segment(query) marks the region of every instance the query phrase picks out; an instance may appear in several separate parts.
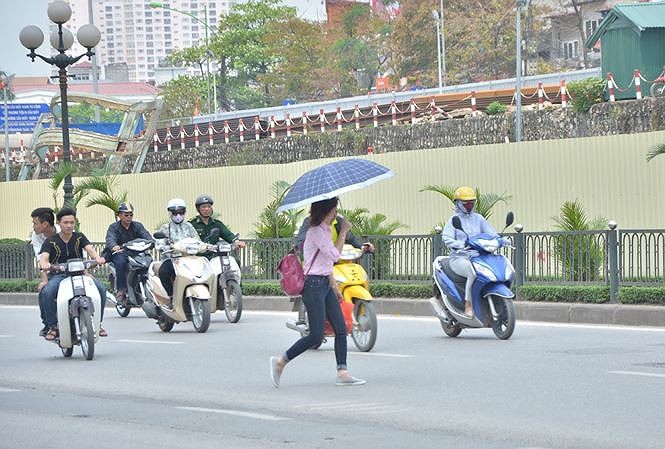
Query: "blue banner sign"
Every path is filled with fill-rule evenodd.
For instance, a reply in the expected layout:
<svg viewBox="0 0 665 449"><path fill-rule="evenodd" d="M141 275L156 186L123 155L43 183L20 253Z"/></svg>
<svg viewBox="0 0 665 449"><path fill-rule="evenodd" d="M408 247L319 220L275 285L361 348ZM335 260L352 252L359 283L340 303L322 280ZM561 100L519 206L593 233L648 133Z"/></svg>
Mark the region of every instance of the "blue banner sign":
<svg viewBox="0 0 665 449"><path fill-rule="evenodd" d="M8 131L12 133L20 132L21 133L32 133L40 115L50 111L48 104L34 103L27 103L23 104L17 103L9 103L7 108L8 118ZM0 132L4 131L5 121L5 107L4 103L0 103Z"/></svg>

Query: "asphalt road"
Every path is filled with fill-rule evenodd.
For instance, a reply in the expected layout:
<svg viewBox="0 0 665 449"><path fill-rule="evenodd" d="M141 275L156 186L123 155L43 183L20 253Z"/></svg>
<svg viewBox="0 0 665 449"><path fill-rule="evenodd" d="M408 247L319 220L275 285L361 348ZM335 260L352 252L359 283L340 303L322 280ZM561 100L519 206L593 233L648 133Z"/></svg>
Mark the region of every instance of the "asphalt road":
<svg viewBox="0 0 665 449"><path fill-rule="evenodd" d="M662 448L665 440L665 329L545 324L519 322L512 340L497 341L489 329L463 333L458 339L445 338L436 319L380 316L378 343L372 353L358 353L350 340L349 365L353 374L369 381L362 387L335 387L332 343L317 351L309 351L286 367L280 390L271 387L267 360L290 345L298 335L284 326L288 312L246 312L239 324L229 324L222 313L215 314L208 334L196 334L190 323L177 325L170 334L164 334L138 310L123 320L108 309L105 325L111 335L98 343L94 360L85 362L78 347L72 359L64 359L56 346L38 337L38 310L31 306L1 306L0 319L0 448L43 449L83 445L97 448L404 448L517 449L550 448Z"/></svg>

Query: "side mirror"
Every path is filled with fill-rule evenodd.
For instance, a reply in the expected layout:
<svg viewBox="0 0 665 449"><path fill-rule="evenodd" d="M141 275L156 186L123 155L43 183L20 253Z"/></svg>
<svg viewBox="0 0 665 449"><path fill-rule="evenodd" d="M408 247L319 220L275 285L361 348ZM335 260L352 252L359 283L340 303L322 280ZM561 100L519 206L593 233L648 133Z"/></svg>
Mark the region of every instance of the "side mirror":
<svg viewBox="0 0 665 449"><path fill-rule="evenodd" d="M153 237L156 239L165 239L166 237L166 235L162 232L160 231L153 233Z"/></svg>
<svg viewBox="0 0 665 449"><path fill-rule="evenodd" d="M506 228L510 226L514 221L514 215L512 211L509 211L506 217Z"/></svg>
<svg viewBox="0 0 665 449"><path fill-rule="evenodd" d="M463 230L460 218L458 216L454 216L452 219L452 224L455 229L462 230L463 232Z"/></svg>

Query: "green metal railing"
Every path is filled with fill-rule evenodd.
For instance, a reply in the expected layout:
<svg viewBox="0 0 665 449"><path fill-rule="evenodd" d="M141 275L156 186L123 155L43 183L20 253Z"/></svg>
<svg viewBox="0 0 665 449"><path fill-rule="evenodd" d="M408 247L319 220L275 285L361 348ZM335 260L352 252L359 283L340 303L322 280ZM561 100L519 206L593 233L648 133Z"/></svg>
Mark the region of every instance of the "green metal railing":
<svg viewBox="0 0 665 449"><path fill-rule="evenodd" d="M614 227L606 230L565 232L520 232L504 234L513 241L513 248L503 248L503 252L511 261L516 271L515 285L519 286L524 284L535 283L591 285L609 285L611 301L615 300L619 285L665 286L665 230L618 230ZM369 236L365 238L373 243L376 252L372 255L366 254L360 260L372 281L411 283L428 283L431 278L431 263L436 256L446 254L447 250L443 247L440 232L427 235L407 235ZM243 272L243 279L247 281L277 281L277 267L279 261L291 248L291 238L275 239L247 239L245 248L237 251L236 256ZM0 279L33 278L37 276L36 264L29 244L2 244L0 248ZM106 276L107 267L100 267L96 272L98 276ZM104 243L94 243L96 250L100 253Z"/></svg>

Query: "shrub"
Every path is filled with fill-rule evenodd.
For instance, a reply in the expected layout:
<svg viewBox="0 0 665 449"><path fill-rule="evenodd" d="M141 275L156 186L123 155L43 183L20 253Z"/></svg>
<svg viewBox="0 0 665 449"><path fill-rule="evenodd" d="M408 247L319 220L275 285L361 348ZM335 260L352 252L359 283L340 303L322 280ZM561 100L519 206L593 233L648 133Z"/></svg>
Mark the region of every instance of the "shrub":
<svg viewBox="0 0 665 449"><path fill-rule="evenodd" d="M648 304L665 305L665 288L661 287L636 287L633 286L629 287L620 287L618 294L618 302L625 304Z"/></svg>
<svg viewBox="0 0 665 449"><path fill-rule="evenodd" d="M493 115L502 114L506 112L507 110L507 106L498 101L493 101L495 102L490 103L485 110L485 112L489 115Z"/></svg>
<svg viewBox="0 0 665 449"><path fill-rule="evenodd" d="M579 303L605 303L609 301L610 295L609 286L585 286L537 285L524 285L519 288L517 296L519 300L529 301L550 302Z"/></svg>
<svg viewBox="0 0 665 449"><path fill-rule="evenodd" d="M583 80L570 82L568 85L568 90L571 96L571 102L574 112L587 112L593 104L602 103L604 99L605 79L592 77Z"/></svg>

